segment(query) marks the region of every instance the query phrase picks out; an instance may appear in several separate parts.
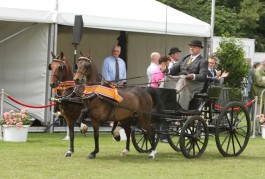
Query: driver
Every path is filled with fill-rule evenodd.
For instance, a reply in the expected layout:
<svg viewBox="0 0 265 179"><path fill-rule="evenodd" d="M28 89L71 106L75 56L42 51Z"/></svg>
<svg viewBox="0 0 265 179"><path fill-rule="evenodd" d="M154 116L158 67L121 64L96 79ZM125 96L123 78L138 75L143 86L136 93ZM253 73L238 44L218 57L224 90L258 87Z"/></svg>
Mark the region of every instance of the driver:
<svg viewBox="0 0 265 179"><path fill-rule="evenodd" d="M189 104L195 93L198 93L202 91L205 82L207 77L208 69L208 61L200 54L202 49L203 49L202 42L198 40L192 40L190 44L188 44L190 48L189 47L190 54L186 56L175 65L171 68L164 71L167 75L164 79L166 79L161 83L160 87L171 88L175 88L178 92L177 96L177 100L181 106L183 110L188 110Z"/></svg>

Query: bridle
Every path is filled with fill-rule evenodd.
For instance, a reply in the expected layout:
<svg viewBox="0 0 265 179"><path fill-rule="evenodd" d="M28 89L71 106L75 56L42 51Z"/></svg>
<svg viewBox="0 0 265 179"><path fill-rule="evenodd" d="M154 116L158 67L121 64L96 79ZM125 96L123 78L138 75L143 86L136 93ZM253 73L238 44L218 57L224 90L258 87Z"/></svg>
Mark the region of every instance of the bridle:
<svg viewBox="0 0 265 179"><path fill-rule="evenodd" d="M51 65L53 62L59 62L60 64L60 66L58 68L59 73L57 74L52 74L51 77L55 77L58 81L62 81L61 80L60 78L62 74L66 67L65 65L65 61L58 59L53 59L51 64L49 64L48 69L51 70L52 70Z"/></svg>
<svg viewBox="0 0 265 179"><path fill-rule="evenodd" d="M90 59L86 57L80 57L78 60L78 61L83 60L87 61L86 62L85 66L85 70L86 68L85 73L80 71L80 69L79 71L76 64L75 66L76 71L77 69L76 73L80 73L81 75L86 76L88 72L88 68L90 67L92 63L91 59Z"/></svg>

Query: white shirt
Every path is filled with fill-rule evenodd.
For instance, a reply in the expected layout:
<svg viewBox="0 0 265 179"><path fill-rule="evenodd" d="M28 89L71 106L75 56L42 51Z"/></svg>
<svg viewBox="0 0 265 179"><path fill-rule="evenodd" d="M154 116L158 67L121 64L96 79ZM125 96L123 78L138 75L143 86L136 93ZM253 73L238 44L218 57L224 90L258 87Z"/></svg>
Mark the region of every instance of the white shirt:
<svg viewBox="0 0 265 179"><path fill-rule="evenodd" d="M151 78L152 78L152 74L154 70L155 69L159 66L158 65L154 63L151 63L147 69L147 73L146 71L148 78L148 84L149 82L148 86L150 86Z"/></svg>

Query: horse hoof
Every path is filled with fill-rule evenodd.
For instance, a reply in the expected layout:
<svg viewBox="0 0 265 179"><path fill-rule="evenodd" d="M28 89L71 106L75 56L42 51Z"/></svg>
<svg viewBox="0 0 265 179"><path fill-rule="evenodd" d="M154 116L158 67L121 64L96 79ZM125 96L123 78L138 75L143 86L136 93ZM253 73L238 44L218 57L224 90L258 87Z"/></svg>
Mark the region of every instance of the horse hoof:
<svg viewBox="0 0 265 179"><path fill-rule="evenodd" d="M69 152L65 153L64 157L71 157L72 153L71 151L67 151Z"/></svg>
<svg viewBox="0 0 265 179"><path fill-rule="evenodd" d="M127 149L125 149L121 152L121 156L128 156L129 152Z"/></svg>
<svg viewBox="0 0 265 179"><path fill-rule="evenodd" d="M96 157L96 155L95 154L91 154L87 157L90 159L95 159Z"/></svg>
<svg viewBox="0 0 265 179"><path fill-rule="evenodd" d="M150 159L154 159L156 157L152 156L147 157Z"/></svg>
<svg viewBox="0 0 265 179"><path fill-rule="evenodd" d="M118 136L113 137L115 140L119 142L121 138L120 135Z"/></svg>

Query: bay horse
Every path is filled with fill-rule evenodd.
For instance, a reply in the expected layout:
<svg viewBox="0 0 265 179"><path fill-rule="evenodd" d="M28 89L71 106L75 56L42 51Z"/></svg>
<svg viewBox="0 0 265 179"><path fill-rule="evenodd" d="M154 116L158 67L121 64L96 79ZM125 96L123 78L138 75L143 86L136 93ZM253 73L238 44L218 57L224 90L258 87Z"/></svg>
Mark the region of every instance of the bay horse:
<svg viewBox="0 0 265 179"><path fill-rule="evenodd" d="M93 151L87 156L91 159L94 159L99 151L99 125L100 121L110 121L119 122L124 129L126 134L127 139L126 144L126 149L122 150L122 155L127 155L130 149L130 136L133 118L137 116L139 122L146 131L151 142L152 151L149 155L149 159L154 159L156 154L155 134L151 126L152 99L150 95L147 90L140 87L123 87L121 88L117 88L118 94L124 99L119 103L114 101L108 98L103 96L96 93L92 93L92 94L83 98L84 104L87 108L88 115L91 119L92 124L94 131L94 135L95 147ZM73 78L76 84L80 84L84 83L89 84L91 76L97 76L97 71L96 66L91 59L87 58L80 58L76 65L77 70ZM102 84L109 87L108 83Z"/></svg>
<svg viewBox="0 0 265 179"><path fill-rule="evenodd" d="M51 88L53 88L56 92L55 97L65 97L69 96L74 93L73 92L74 85L72 68L71 68L69 60L64 56L63 52L61 52L61 54L57 56L52 53L54 52L51 52L53 59L51 63L49 64L48 68L51 72L51 75L49 81ZM74 125L80 114L82 109L84 108L82 101L75 100L77 101L70 103L59 103L59 107L61 114L65 120L69 129L70 143L70 149L66 152L64 156L66 157L70 157L74 152ZM101 79L94 78L90 80L96 80L100 81Z"/></svg>

